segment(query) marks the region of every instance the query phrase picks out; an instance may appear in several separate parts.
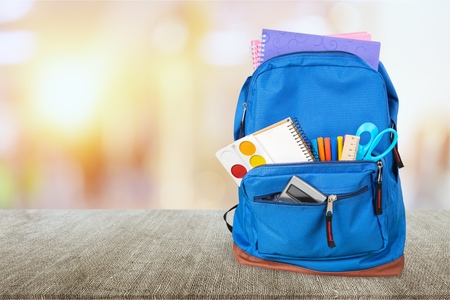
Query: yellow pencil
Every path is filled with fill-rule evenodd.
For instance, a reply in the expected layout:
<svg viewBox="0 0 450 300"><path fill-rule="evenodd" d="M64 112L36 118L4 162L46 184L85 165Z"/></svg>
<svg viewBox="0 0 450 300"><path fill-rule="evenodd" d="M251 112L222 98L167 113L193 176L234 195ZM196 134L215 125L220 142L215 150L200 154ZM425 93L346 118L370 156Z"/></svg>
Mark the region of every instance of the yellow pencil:
<svg viewBox="0 0 450 300"><path fill-rule="evenodd" d="M338 150L338 160L341 160L342 153L343 147L343 138L342 136L338 136L337 138Z"/></svg>

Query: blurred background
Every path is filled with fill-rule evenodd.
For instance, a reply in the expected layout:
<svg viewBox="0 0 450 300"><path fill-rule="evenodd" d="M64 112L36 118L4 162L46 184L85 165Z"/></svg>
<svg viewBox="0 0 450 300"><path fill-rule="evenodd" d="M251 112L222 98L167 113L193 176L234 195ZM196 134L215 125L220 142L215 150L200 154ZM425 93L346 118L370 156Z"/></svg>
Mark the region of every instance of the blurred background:
<svg viewBox="0 0 450 300"><path fill-rule="evenodd" d="M0 0L0 208L225 209L237 203L237 186L215 157L215 151L232 142L234 110L241 85L252 72L250 40L260 38L262 28L320 34L366 31L372 34L372 39L381 42L381 60L387 68L400 99L399 130L399 148L406 166L401 171L405 202L408 209L450 209L450 72L450 40L447 35L450 25L450 1L294 1L78 1Z"/></svg>

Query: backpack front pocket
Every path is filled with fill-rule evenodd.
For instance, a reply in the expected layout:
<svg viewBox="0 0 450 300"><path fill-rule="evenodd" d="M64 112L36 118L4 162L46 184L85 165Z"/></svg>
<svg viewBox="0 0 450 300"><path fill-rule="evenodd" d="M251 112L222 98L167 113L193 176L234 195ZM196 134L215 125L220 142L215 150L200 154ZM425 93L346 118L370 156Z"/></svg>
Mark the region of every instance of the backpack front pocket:
<svg viewBox="0 0 450 300"><path fill-rule="evenodd" d="M332 258L359 255L377 251L383 248L384 243L379 220L374 211L374 199L377 170L376 164L370 163L313 163L288 166L269 166L251 174L256 180L247 177L244 183L249 207L254 214L255 250L265 257L270 258L276 257L307 258ZM309 203L303 202L291 203L277 202L278 195L293 175L299 176L329 197L326 201L321 203ZM257 173L264 175L258 177Z"/></svg>

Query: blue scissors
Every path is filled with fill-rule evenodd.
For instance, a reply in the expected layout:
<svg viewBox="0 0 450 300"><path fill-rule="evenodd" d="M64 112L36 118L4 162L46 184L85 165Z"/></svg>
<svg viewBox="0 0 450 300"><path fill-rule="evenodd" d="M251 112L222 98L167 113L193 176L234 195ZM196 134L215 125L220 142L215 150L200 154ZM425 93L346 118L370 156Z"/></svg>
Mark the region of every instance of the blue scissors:
<svg viewBox="0 0 450 300"><path fill-rule="evenodd" d="M364 132L368 132L370 135L370 140L367 144L363 145L359 144L356 159L359 160L368 160L377 161L386 155L393 149L397 142L398 138L397 132L394 129L388 128L379 133L378 134L378 129L376 125L372 123L368 122L361 125L356 132L356 136L361 136ZM381 140L384 134L390 132L393 138L390 145L387 150L377 156L373 156L372 153L373 151Z"/></svg>

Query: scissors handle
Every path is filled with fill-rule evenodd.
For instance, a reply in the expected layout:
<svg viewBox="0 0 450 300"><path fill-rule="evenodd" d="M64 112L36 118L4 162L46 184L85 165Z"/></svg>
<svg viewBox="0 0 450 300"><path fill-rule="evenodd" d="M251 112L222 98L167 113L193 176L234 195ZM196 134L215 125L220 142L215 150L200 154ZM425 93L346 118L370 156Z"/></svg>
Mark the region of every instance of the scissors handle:
<svg viewBox="0 0 450 300"><path fill-rule="evenodd" d="M370 139L368 143L366 144L359 144L357 153L356 160L360 160L364 159L364 158L369 151L370 146L372 145L374 140L378 134L378 129L375 124L368 122L361 124L356 133L356 136L361 136L364 132L368 132L370 135Z"/></svg>
<svg viewBox="0 0 450 300"><path fill-rule="evenodd" d="M388 128L384 130L380 133L378 133L378 129L376 125L372 123L368 122L362 124L358 129L356 133L357 136L361 136L364 132L368 132L370 135L370 141L366 144L359 144L358 149L356 160L370 160L377 161L389 153L393 149L397 142L398 138L397 132L394 129ZM393 134L393 139L389 147L382 153L376 156L374 156L371 154L381 140L384 134L388 133L388 132Z"/></svg>
<svg viewBox="0 0 450 300"><path fill-rule="evenodd" d="M372 141L368 150L366 154L363 158L363 159L368 160L378 161L379 160L386 155L393 149L396 144L398 139L398 135L396 131L394 129L388 128L387 128L377 135L373 141ZM389 132L393 134L393 139L391 142L390 146L382 153L376 156L373 156L372 153L375 148L381 140L384 134Z"/></svg>

